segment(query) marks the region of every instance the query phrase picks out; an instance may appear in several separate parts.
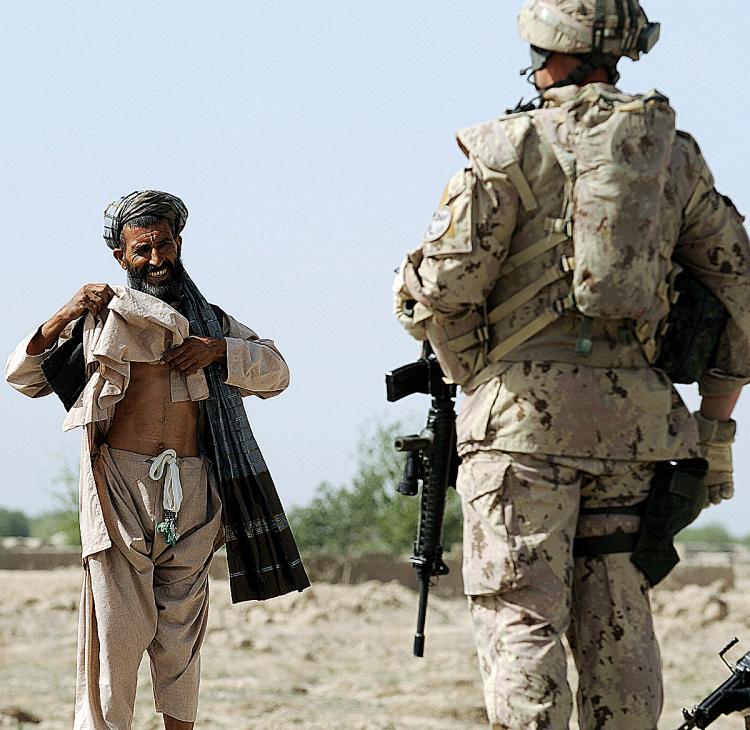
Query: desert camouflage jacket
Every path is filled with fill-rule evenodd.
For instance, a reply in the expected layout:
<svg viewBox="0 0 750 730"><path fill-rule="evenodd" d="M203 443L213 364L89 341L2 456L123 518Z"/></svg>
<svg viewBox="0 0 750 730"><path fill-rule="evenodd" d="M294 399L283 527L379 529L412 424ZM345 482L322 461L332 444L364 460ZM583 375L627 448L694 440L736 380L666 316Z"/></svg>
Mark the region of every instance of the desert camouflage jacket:
<svg viewBox="0 0 750 730"><path fill-rule="evenodd" d="M464 384L464 398L458 422L459 451L499 450L593 458L653 461L697 454L697 429L690 415L665 373L651 366L640 341L623 336L620 322L593 320L594 351L586 358L575 352L581 317L571 310L495 362L478 362ZM526 115L514 115L501 120L528 189L512 178L520 170L493 171L469 153L470 164L449 182L423 243L409 254L396 279L396 315L413 336L441 339L440 333L485 314L489 306L514 296L561 260L558 246L517 272L507 262L552 232L549 222L559 218L566 178L550 146L543 141ZM672 263L690 271L719 297L730 315L712 369L700 382L702 394L720 394L733 391L750 381L750 246L742 218L729 199L715 190L713 177L693 137L679 131L674 139L662 204L660 233ZM525 306L538 312L549 300L569 292L569 282L558 277ZM564 104L581 91L573 86L546 93L547 108ZM404 305L407 300L418 300L414 316ZM613 86L601 85L610 93L619 93ZM515 311L504 320L512 323ZM664 290L653 294L664 299Z"/></svg>

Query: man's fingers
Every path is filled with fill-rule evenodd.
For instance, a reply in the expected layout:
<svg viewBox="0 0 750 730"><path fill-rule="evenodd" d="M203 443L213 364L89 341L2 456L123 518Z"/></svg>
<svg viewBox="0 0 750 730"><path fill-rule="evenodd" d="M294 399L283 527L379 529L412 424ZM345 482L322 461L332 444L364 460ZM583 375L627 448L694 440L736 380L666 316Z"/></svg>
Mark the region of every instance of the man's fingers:
<svg viewBox="0 0 750 730"><path fill-rule="evenodd" d="M170 350L169 350L162 355L161 360L163 363L171 365L177 358L184 354L185 350L185 343L181 343L183 344L177 346Z"/></svg>
<svg viewBox="0 0 750 730"><path fill-rule="evenodd" d="M193 360L193 355L188 351L183 351L178 353L166 363L172 368L176 367L183 370L184 365L189 362Z"/></svg>
<svg viewBox="0 0 750 730"><path fill-rule="evenodd" d="M115 294L111 287L105 283L99 284L90 284L84 285L80 291L81 296L93 301L99 305L102 308L107 306Z"/></svg>
<svg viewBox="0 0 750 730"><path fill-rule="evenodd" d="M86 310L92 313L92 314L96 314L98 309L98 305L96 301L91 297L87 294L84 294L81 301L81 306Z"/></svg>
<svg viewBox="0 0 750 730"><path fill-rule="evenodd" d="M161 361L174 369L178 369L189 374L196 372L212 362L213 359L210 353L206 351L205 344L198 339L188 338L180 345L169 351L162 356Z"/></svg>
<svg viewBox="0 0 750 730"><path fill-rule="evenodd" d="M195 357L188 357L170 365L174 369L178 369L188 374L192 372L197 372L202 366L199 360Z"/></svg>
<svg viewBox="0 0 750 730"><path fill-rule="evenodd" d="M197 372L201 369L201 365L199 361L194 359L183 365L182 369L185 374L189 375Z"/></svg>
<svg viewBox="0 0 750 730"><path fill-rule="evenodd" d="M94 293L88 291L85 296L85 301L84 305L88 311L95 315L97 315L104 308L105 304L102 298Z"/></svg>
<svg viewBox="0 0 750 730"><path fill-rule="evenodd" d="M108 303L115 297L115 293L109 285L105 284L103 290L101 294L106 304L110 304Z"/></svg>

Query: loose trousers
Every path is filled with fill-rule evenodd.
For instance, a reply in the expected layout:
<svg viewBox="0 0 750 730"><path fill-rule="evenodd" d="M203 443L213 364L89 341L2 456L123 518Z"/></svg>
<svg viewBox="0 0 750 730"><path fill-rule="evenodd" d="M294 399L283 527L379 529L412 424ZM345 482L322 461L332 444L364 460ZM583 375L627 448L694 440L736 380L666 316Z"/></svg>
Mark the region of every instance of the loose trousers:
<svg viewBox="0 0 750 730"><path fill-rule="evenodd" d="M145 652L149 653L156 710L180 720L194 722L197 711L201 645L205 634L208 611L208 571L221 518L220 502L215 484L209 476L209 462L197 456L178 460L184 499L176 522L180 536L175 547L167 545L162 534L155 531L155 525L164 518L162 505L164 476L156 482L149 477L152 457L110 448L104 445L95 464L96 483L107 485L103 506L113 547L86 558L79 621L75 730L124 730L131 729L139 665Z"/></svg>
<svg viewBox="0 0 750 730"><path fill-rule="evenodd" d="M464 583L469 602L488 715L494 730L563 730L569 727L572 704L562 638L567 634L579 676L577 702L580 730L656 730L663 702L660 654L652 623L647 582L625 553L573 559L573 537L638 531L639 517L631 515L579 515L580 507L593 508L633 505L647 498L654 464L484 451L463 458L457 485L464 509Z"/></svg>

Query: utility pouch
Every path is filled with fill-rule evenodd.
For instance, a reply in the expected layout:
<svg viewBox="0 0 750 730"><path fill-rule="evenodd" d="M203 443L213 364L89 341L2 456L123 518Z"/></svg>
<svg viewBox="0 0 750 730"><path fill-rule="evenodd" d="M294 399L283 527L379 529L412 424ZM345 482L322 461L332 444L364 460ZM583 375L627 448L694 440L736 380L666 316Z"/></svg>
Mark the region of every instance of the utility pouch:
<svg viewBox="0 0 750 730"><path fill-rule="evenodd" d="M724 305L708 288L687 271L683 270L675 279L675 289L679 297L671 309L667 320L668 329L660 343L660 353L654 366L664 370L674 383L690 384L698 381L702 375L710 369L721 336L724 331L728 315Z"/></svg>
<svg viewBox="0 0 750 730"><path fill-rule="evenodd" d="M636 547L631 556L631 560L644 574L652 587L664 579L680 560L672 542L674 536L696 519L706 503L707 491L703 481L709 467L705 459L696 458L676 461L660 462L653 478L643 517Z"/></svg>

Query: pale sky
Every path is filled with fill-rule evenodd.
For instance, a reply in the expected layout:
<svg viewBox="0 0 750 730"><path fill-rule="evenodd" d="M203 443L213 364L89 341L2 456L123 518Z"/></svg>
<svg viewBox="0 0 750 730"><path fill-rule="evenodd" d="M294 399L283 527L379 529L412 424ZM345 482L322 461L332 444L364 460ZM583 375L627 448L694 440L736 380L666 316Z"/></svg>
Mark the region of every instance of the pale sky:
<svg viewBox="0 0 750 730"><path fill-rule="evenodd" d="M3 91L0 197L5 278L1 296L0 351L6 353L86 282L122 283L122 277L101 237L102 211L109 201L135 189L160 188L182 196L191 211L182 250L187 269L209 299L278 344L292 369L292 387L277 399L247 401L251 421L285 505L305 503L319 481L345 482L353 471L355 446L362 425L374 415L420 421L429 403L416 395L398 407L386 404L382 373L417 356L417 346L390 317L392 273L406 250L419 243L445 182L464 163L452 137L456 129L500 115L530 91L517 70L528 64L528 50L516 35L515 16L521 2L388 0L376 3L199 1L106 3L81 0L75 3L5 3L0 38L0 79ZM652 0L645 5L652 19L663 22L661 43L639 65L623 62L622 89L635 92L655 87L669 96L678 112L678 125L696 135L722 192L731 196L741 211L750 211L745 130L748 108L742 79L750 5L744 0ZM0 483L0 505L35 513L50 507L51 479L64 463L77 461L80 434L61 434L63 408L55 399L27 400L4 385L0 389L0 453L6 477ZM737 497L728 505L711 509L702 519L722 519L736 534L750 534L750 398L738 406Z"/></svg>

